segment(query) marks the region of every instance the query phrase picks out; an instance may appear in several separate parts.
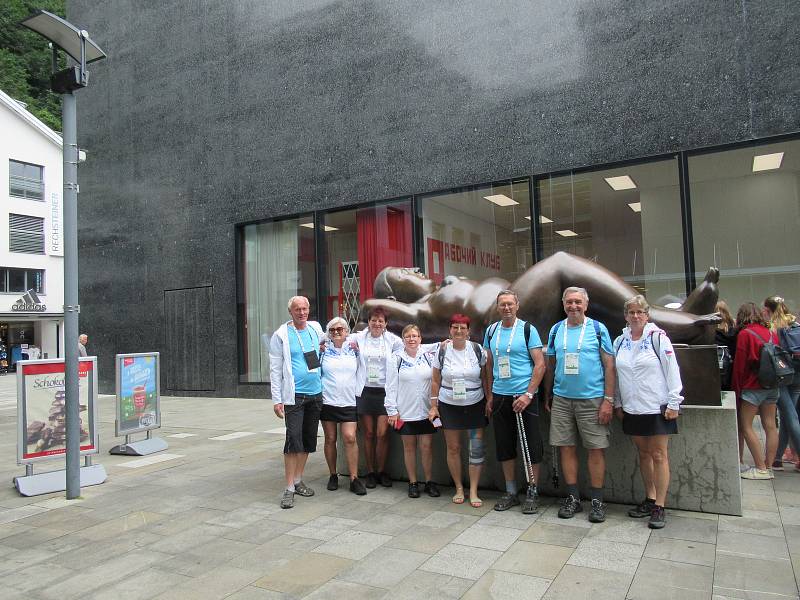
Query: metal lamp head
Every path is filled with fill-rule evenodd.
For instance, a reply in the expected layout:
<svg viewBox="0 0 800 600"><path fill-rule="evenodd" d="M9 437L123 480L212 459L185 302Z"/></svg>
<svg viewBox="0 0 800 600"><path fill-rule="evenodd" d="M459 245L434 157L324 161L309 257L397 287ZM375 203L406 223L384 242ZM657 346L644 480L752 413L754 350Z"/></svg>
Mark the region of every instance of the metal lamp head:
<svg viewBox="0 0 800 600"><path fill-rule="evenodd" d="M41 35L63 50L77 62L88 64L107 57L104 51L91 40L85 30L80 30L69 22L56 15L44 10L38 10L30 16L20 22L21 25ZM84 54L82 57L82 45Z"/></svg>

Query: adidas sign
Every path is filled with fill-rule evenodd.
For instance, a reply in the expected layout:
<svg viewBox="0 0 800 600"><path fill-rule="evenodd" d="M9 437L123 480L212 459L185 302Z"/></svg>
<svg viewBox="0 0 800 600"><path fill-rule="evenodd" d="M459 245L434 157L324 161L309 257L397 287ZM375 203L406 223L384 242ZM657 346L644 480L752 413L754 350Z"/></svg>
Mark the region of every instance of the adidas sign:
<svg viewBox="0 0 800 600"><path fill-rule="evenodd" d="M42 303L35 291L32 289L29 290L11 306L12 311L35 312L42 312L46 311L46 305Z"/></svg>

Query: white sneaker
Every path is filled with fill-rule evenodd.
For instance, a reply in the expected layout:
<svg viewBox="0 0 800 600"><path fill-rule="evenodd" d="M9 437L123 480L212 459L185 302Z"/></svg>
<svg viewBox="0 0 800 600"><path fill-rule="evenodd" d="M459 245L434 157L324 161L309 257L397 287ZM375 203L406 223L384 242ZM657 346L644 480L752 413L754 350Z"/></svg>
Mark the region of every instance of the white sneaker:
<svg viewBox="0 0 800 600"><path fill-rule="evenodd" d="M767 469L759 469L755 467L752 467L746 471L741 473L741 478L745 479L756 480L767 480L774 479L774 475Z"/></svg>
<svg viewBox="0 0 800 600"><path fill-rule="evenodd" d="M751 469L752 467L743 463L740 463L739 465L739 469L740 473L743 473Z"/></svg>

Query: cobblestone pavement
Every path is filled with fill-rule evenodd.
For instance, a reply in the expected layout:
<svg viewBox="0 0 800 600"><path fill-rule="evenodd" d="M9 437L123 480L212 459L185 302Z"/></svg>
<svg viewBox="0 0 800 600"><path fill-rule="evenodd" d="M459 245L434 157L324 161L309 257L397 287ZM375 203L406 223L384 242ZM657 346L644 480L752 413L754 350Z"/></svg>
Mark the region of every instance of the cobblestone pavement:
<svg viewBox="0 0 800 600"><path fill-rule="evenodd" d="M25 470L15 464L16 415L14 375L0 376L0 472L7 484L0 489L0 588L3 599L217 599L246 600L281 598L572 598L766 598L778 600L798 597L796 574L800 568L800 472L777 473L774 481L744 481L744 518L669 511L667 528L654 532L626 515L627 506L610 505L607 522L590 526L584 512L571 521L558 520L553 500L545 499L539 515L525 516L516 511L498 513L490 510L496 494L485 492L483 509L451 504L447 488L441 498L408 499L403 482L356 497L343 486L337 492L326 491L327 472L321 452L310 458L306 480L316 491L314 498L297 498L294 510L282 510L277 506L282 485L282 429L268 402L247 399L163 398L163 428L159 433L171 446L164 452L146 458L110 456L107 449L119 442L113 436L113 397L100 396L101 452L94 460L109 471L106 484L84 489L80 500L66 501L62 493L28 499L17 495L11 479Z"/></svg>

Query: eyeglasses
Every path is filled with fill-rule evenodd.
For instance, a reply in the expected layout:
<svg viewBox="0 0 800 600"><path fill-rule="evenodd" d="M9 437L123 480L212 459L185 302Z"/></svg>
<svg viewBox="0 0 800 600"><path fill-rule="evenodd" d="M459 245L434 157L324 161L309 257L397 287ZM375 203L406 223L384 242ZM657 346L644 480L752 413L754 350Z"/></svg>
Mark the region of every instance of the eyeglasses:
<svg viewBox="0 0 800 600"><path fill-rule="evenodd" d="M629 312L628 310L628 315L633 316L638 316L638 317L647 315L648 314L646 311L638 310L630 310Z"/></svg>
<svg viewBox="0 0 800 600"><path fill-rule="evenodd" d="M335 333L333 334L340 333L341 333L345 331L345 328L343 327L334 327L336 328L331 328L327 331L329 331L329 333Z"/></svg>
<svg viewBox="0 0 800 600"><path fill-rule="evenodd" d="M458 331L461 330L467 330L470 328L466 325L462 324L452 324L451 326L450 324L450 328Z"/></svg>

